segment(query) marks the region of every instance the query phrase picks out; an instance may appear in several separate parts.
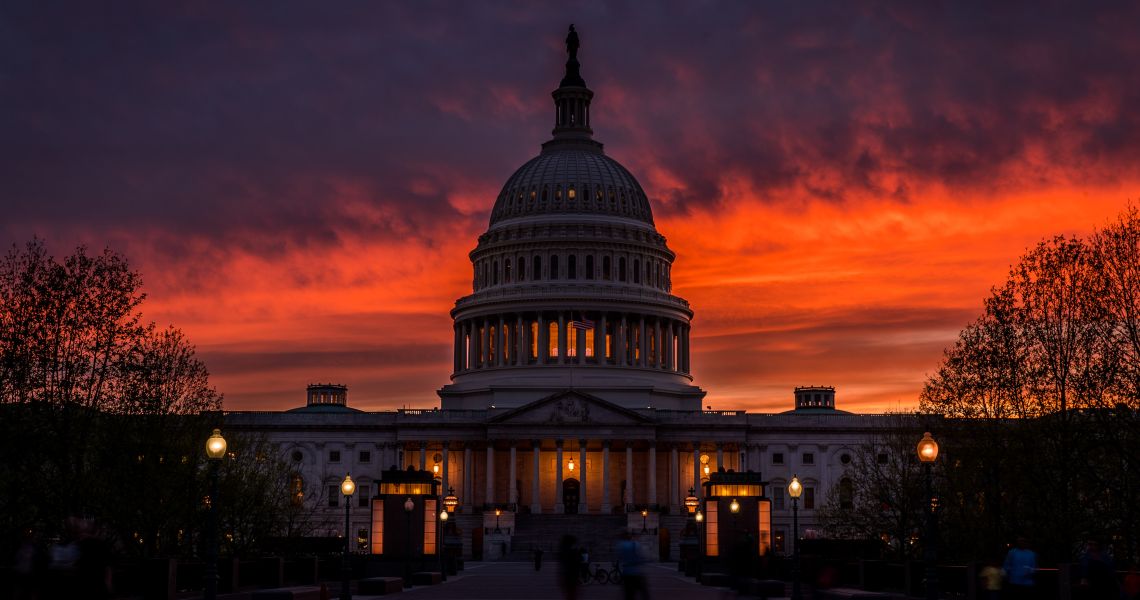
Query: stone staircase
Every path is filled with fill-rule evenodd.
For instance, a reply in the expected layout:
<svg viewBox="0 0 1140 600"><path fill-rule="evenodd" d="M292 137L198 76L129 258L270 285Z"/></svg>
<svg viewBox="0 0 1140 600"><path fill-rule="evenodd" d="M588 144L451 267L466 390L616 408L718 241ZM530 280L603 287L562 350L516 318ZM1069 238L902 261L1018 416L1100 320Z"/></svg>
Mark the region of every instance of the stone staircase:
<svg viewBox="0 0 1140 600"><path fill-rule="evenodd" d="M511 550L503 560L516 561L531 561L534 547L543 548L543 564L556 564L558 547L563 535L569 534L576 537L578 546L585 546L589 551L591 563L608 563L616 558L613 548L626 525L627 519L626 515L596 515L518 514L516 518L516 527L511 540Z"/></svg>

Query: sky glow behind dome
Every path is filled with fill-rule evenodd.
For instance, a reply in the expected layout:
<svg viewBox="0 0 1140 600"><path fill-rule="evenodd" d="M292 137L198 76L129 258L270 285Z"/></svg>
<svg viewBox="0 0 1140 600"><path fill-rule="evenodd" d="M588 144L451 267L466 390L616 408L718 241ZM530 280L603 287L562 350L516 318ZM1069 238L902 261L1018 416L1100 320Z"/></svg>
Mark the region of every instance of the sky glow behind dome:
<svg viewBox="0 0 1140 600"><path fill-rule="evenodd" d="M835 385L839 409L869 411L913 408L925 376L1025 248L1050 235L1086 233L1120 211L1140 188L1140 43L1137 4L697 3L574 5L551 3L452 5L366 3L328 7L282 1L273 5L53 4L36 2L0 7L0 241L6 246L41 235L58 256L83 243L122 251L144 277L146 318L179 326L198 347L230 409L289 408L303 404L306 383L334 380L350 385L352 407L370 409L434 405L450 371L452 302L471 291L470 253L507 178L551 137L552 91L564 73L566 25L576 23L583 76L595 93L591 126L608 154L635 174L651 202L656 225L674 251L673 291L693 306L693 375L714 408L781 411L790 408L796 385Z"/></svg>

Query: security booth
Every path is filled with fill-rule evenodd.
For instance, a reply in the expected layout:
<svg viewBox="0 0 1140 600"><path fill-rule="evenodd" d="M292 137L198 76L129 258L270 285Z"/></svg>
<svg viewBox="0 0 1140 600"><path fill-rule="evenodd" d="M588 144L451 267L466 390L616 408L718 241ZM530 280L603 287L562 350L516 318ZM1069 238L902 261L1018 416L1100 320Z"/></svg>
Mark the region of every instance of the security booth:
<svg viewBox="0 0 1140 600"><path fill-rule="evenodd" d="M705 494L704 509L701 521L703 525L703 540L701 555L707 563L729 565L733 560L753 565L757 558L768 555L771 548L771 501L764 495L766 483L758 472L711 472L708 481L703 483Z"/></svg>
<svg viewBox="0 0 1140 600"><path fill-rule="evenodd" d="M414 566L418 570L438 564L439 532L438 528L440 503L438 482L431 471L419 470L409 466L408 470L391 469L381 473L378 494L371 500L371 554L386 560L403 561L406 572Z"/></svg>

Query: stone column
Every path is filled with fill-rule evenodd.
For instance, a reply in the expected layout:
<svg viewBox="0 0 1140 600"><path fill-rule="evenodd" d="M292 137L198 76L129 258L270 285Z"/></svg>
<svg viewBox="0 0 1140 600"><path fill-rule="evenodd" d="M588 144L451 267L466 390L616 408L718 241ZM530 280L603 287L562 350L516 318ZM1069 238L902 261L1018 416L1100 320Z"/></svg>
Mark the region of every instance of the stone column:
<svg viewBox="0 0 1140 600"><path fill-rule="evenodd" d="M558 364L563 364L567 362L567 347L566 322L565 313L561 311L558 314L558 334L557 338L558 344Z"/></svg>
<svg viewBox="0 0 1140 600"><path fill-rule="evenodd" d="M462 503L462 512L469 515L472 511L473 484L472 470L473 462L470 444L465 444L464 449L464 477Z"/></svg>
<svg viewBox="0 0 1140 600"><path fill-rule="evenodd" d="M634 504L633 481L633 449L631 443L627 443L626 450L626 496L623 500L626 505Z"/></svg>
<svg viewBox="0 0 1140 600"><path fill-rule="evenodd" d="M663 354L662 331L661 320L658 318L654 318L654 337L653 368L660 369L663 365Z"/></svg>
<svg viewBox="0 0 1140 600"><path fill-rule="evenodd" d="M555 505L554 510L555 514L564 514L563 493L563 440L560 439L556 441L555 489Z"/></svg>
<svg viewBox="0 0 1140 600"><path fill-rule="evenodd" d="M516 443L511 440L509 451L509 479L508 483L509 487L508 501L512 506L512 510L517 511L518 498L517 479L517 466Z"/></svg>
<svg viewBox="0 0 1140 600"><path fill-rule="evenodd" d="M486 450L486 486L485 503L491 505L495 505L495 478L494 473L495 469L494 458L494 442L488 440Z"/></svg>
<svg viewBox="0 0 1140 600"><path fill-rule="evenodd" d="M526 364L527 348L525 342L526 335L523 329L523 320L521 315L518 315L516 322L516 340L515 359L514 364L519 366Z"/></svg>
<svg viewBox="0 0 1140 600"><path fill-rule="evenodd" d="M647 328L644 316L640 316L639 319L639 338L638 342L639 350L639 356L637 360L637 366L642 367L646 367L649 363L648 351L649 345L647 337Z"/></svg>
<svg viewBox="0 0 1140 600"><path fill-rule="evenodd" d="M442 443L442 459L441 482L441 491L445 496L448 492L449 487L449 442L445 440Z"/></svg>
<svg viewBox="0 0 1140 600"><path fill-rule="evenodd" d="M454 331L453 360L453 371L458 373L461 369L461 350L462 348L460 326L459 322L453 325Z"/></svg>
<svg viewBox="0 0 1140 600"><path fill-rule="evenodd" d="M578 514L585 514L588 512L587 489L587 480L588 476L587 465L587 453L586 446L587 440L579 439L580 449L580 493L578 509Z"/></svg>
<svg viewBox="0 0 1140 600"><path fill-rule="evenodd" d="M482 349L481 350L481 365L485 368L492 365L491 359L490 346L490 322L489 318L483 318L483 328L481 336Z"/></svg>
<svg viewBox="0 0 1140 600"><path fill-rule="evenodd" d="M534 514L541 514L542 508L540 498L540 468L541 452L540 448L541 440L532 440L533 450L533 477L531 489L532 496L531 501L531 512Z"/></svg>
<svg viewBox="0 0 1140 600"><path fill-rule="evenodd" d="M690 326L686 325L683 329L684 353L683 352L684 366L683 370L687 375L690 371Z"/></svg>
<svg viewBox="0 0 1140 600"><path fill-rule="evenodd" d="M611 443L609 439L603 440L602 461L602 503L601 507L602 513L607 515L611 513L612 509L610 502L610 469L610 463L609 456Z"/></svg>
<svg viewBox="0 0 1140 600"><path fill-rule="evenodd" d="M585 364L586 360L586 337L587 329L579 329L576 333L576 350L577 356L575 362L580 365ZM581 318L585 318L584 313Z"/></svg>
<svg viewBox="0 0 1140 600"><path fill-rule="evenodd" d="M675 366L674 331L674 324L672 320L667 321L666 345L665 349L666 363L666 368L671 371L676 370Z"/></svg>
<svg viewBox="0 0 1140 600"><path fill-rule="evenodd" d="M595 334L595 356L600 364L606 364L606 343L607 321L607 315L603 312L598 323L600 327Z"/></svg>
<svg viewBox="0 0 1140 600"><path fill-rule="evenodd" d="M651 505L657 504L657 485L656 452L656 442L651 440L648 452L648 494L647 503Z"/></svg>
<svg viewBox="0 0 1140 600"><path fill-rule="evenodd" d="M496 332L495 355L495 364L502 367L508 354L506 344L508 337L504 330L504 326L505 322L504 317L500 316Z"/></svg>
<svg viewBox="0 0 1140 600"><path fill-rule="evenodd" d="M539 313L537 317L538 327L538 364L546 364L549 360L549 329L547 325L543 314Z"/></svg>
<svg viewBox="0 0 1140 600"><path fill-rule="evenodd" d="M477 337L473 322L469 320L464 324L467 331L468 343L467 342L468 350L465 358L466 360L465 369L470 370L477 368L476 358L477 356Z"/></svg>
<svg viewBox="0 0 1140 600"><path fill-rule="evenodd" d="M616 333L617 343L617 347L615 352L616 356L616 364L624 367L627 363L627 353L626 349L627 341L627 321L625 315L622 314L619 322L618 329Z"/></svg>
<svg viewBox="0 0 1140 600"><path fill-rule="evenodd" d="M693 455L693 464L694 468L693 475L693 487L695 491L695 496L699 498L703 498L703 490L701 484L700 441L696 441L692 443L694 448Z"/></svg>
<svg viewBox="0 0 1140 600"><path fill-rule="evenodd" d="M680 490L679 463L679 451L676 444L671 444L670 455L670 486L669 505L671 514L679 514L680 504Z"/></svg>

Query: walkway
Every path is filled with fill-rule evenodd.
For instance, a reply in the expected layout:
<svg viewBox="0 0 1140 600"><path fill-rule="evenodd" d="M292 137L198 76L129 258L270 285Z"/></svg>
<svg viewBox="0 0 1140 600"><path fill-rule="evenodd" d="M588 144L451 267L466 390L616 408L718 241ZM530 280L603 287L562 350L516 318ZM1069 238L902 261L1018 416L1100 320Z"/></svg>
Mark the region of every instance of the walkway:
<svg viewBox="0 0 1140 600"><path fill-rule="evenodd" d="M545 561L541 572L534 571L532 563L512 562L468 562L465 570L441 585L416 587L392 597L440 600L556 600L562 597L557 582L557 565ZM680 598L687 600L713 600L723 597L720 588L705 587L694 583L677 571L675 563L647 565L650 595L657 599ZM579 600L617 600L622 597L620 585L588 584L580 587Z"/></svg>

